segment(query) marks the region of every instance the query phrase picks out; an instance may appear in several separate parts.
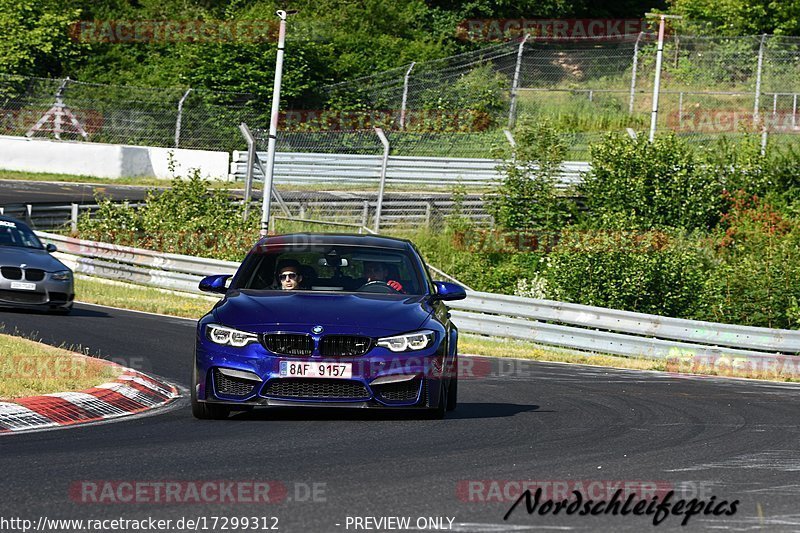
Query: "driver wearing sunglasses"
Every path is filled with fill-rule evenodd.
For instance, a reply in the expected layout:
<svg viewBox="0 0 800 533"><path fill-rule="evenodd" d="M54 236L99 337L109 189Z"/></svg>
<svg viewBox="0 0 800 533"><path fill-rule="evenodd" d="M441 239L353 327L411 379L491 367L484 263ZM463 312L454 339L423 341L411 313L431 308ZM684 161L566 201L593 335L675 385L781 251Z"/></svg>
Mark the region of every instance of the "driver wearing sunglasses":
<svg viewBox="0 0 800 533"><path fill-rule="evenodd" d="M282 263L278 270L277 277L280 283L282 290L295 290L299 289L303 278L300 272L300 265L297 261L289 260Z"/></svg>

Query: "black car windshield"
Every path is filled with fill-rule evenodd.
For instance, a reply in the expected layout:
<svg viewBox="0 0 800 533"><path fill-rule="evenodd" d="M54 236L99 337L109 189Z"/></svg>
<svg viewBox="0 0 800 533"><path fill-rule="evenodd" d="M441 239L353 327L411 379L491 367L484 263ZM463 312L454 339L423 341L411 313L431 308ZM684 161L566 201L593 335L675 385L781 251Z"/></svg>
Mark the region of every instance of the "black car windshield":
<svg viewBox="0 0 800 533"><path fill-rule="evenodd" d="M425 293L426 284L415 260L405 250L349 245L318 245L290 246L283 245L262 248L252 253L244 263L243 268L232 289L277 290L333 291L417 295Z"/></svg>
<svg viewBox="0 0 800 533"><path fill-rule="evenodd" d="M26 226L12 221L4 220L0 220L0 246L20 247L42 249L43 245L36 235Z"/></svg>

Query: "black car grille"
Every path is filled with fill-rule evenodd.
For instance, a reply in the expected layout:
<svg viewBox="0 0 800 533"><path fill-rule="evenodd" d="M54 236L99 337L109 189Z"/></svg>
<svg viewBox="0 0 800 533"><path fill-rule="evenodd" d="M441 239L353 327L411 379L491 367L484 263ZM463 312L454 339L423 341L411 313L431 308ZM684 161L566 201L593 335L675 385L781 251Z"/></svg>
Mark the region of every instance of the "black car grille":
<svg viewBox="0 0 800 533"><path fill-rule="evenodd" d="M266 334L262 336L262 343L265 348L271 352L283 355L302 356L311 355L313 351L313 340L311 336L302 334Z"/></svg>
<svg viewBox="0 0 800 533"><path fill-rule="evenodd" d="M281 398L319 399L366 400L370 395L365 385L357 381L351 380L327 379L289 378L285 379L274 379L268 382L262 393L265 396Z"/></svg>
<svg viewBox="0 0 800 533"><path fill-rule="evenodd" d="M370 337L345 335L326 335L321 341L319 348L321 355L334 357L341 356L360 356L366 354L372 347L373 341Z"/></svg>
<svg viewBox="0 0 800 533"><path fill-rule="evenodd" d="M372 388L381 399L390 402L408 402L416 399L420 389L421 379L420 378L394 383L389 383L381 385L373 385Z"/></svg>
<svg viewBox="0 0 800 533"><path fill-rule="evenodd" d="M225 375L220 370L215 368L214 371L214 378L215 392L219 395L243 397L252 394L258 382Z"/></svg>
<svg viewBox="0 0 800 533"><path fill-rule="evenodd" d="M0 267L0 273L5 279L14 280L22 280L22 272L21 268L17 267Z"/></svg>
<svg viewBox="0 0 800 533"><path fill-rule="evenodd" d="M7 290L0 290L0 301L25 304L39 304L47 302L47 297L44 293Z"/></svg>
<svg viewBox="0 0 800 533"><path fill-rule="evenodd" d="M25 276L27 281L35 282L40 281L44 279L44 274L45 274L44 270L38 269L25 269Z"/></svg>

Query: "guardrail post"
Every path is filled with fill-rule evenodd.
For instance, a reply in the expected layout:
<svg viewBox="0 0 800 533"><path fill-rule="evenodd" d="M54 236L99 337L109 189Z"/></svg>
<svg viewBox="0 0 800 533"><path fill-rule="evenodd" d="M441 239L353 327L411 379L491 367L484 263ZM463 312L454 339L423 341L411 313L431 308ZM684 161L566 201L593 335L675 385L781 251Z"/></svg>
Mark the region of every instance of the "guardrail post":
<svg viewBox="0 0 800 533"><path fill-rule="evenodd" d="M31 226L33 225L32 220L32 204L26 204L26 208L25 215L27 224Z"/></svg>
<svg viewBox="0 0 800 533"><path fill-rule="evenodd" d="M78 207L79 207L77 203L71 203L71 215L70 219L71 225L71 230L72 234L77 233L78 215Z"/></svg>
<svg viewBox="0 0 800 533"><path fill-rule="evenodd" d="M526 33L520 43L518 48L516 65L511 90L511 97L509 113L508 129L513 129L516 121L517 105L517 96L520 72L524 46L530 34Z"/></svg>
<svg viewBox="0 0 800 533"><path fill-rule="evenodd" d="M634 47L634 51L632 67L632 75L630 91L629 98L629 114L632 114L634 109L635 92L638 64L639 43L642 36L644 32L639 32Z"/></svg>
<svg viewBox="0 0 800 533"><path fill-rule="evenodd" d="M431 227L431 221L432 209L433 207L432 202L428 201L426 202L425 221L426 227L430 229Z"/></svg>
<svg viewBox="0 0 800 533"><path fill-rule="evenodd" d="M303 219L306 218L306 207L305 203L301 202L299 208L299 218Z"/></svg>
<svg viewBox="0 0 800 533"><path fill-rule="evenodd" d="M179 101L177 111L175 134L174 140L175 148L179 148L180 137L182 118L183 105L190 92L192 91L192 88L188 88Z"/></svg>
<svg viewBox="0 0 800 533"><path fill-rule="evenodd" d="M361 226L366 227L367 227L368 223L369 211L369 204L368 200L364 200L363 202L362 215L362 219Z"/></svg>
<svg viewBox="0 0 800 533"><path fill-rule="evenodd" d="M378 233L380 229L380 222L383 199L385 187L386 174L390 149L390 145L388 140L381 128L375 127L375 131L384 147L383 159L380 176L380 182L376 208L374 227L375 233Z"/></svg>

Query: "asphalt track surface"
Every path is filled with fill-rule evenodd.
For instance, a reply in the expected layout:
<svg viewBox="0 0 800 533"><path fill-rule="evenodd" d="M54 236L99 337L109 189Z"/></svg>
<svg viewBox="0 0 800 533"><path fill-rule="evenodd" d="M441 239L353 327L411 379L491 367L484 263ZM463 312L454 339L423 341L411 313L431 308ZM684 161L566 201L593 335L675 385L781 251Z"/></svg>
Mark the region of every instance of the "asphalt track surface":
<svg viewBox="0 0 800 533"><path fill-rule="evenodd" d="M491 373L460 383L460 406L444 420L432 421L351 411L278 411L243 414L224 421L194 421L186 399L160 414L101 425L0 437L0 517L47 518L171 518L207 516L278 516L280 531L318 532L355 531L345 527L347 516L455 517L452 531L605 531L800 530L800 469L797 386L541 363L491 360ZM529 516L521 505L506 523L502 518L512 503L465 502L457 490L467 480L660 481L676 488L680 497L741 501L734 516L694 516L686 528L672 515L654 529L651 516ZM0 310L4 331L36 336L49 343L69 345L152 372L187 388L193 348L194 322L78 304L73 314L65 317ZM176 480L276 480L288 489L288 500L272 504L98 504L73 502L69 495L70 485L81 480L153 481ZM306 501L307 487L318 484L317 501Z"/></svg>

